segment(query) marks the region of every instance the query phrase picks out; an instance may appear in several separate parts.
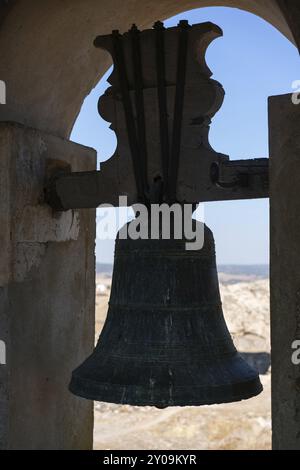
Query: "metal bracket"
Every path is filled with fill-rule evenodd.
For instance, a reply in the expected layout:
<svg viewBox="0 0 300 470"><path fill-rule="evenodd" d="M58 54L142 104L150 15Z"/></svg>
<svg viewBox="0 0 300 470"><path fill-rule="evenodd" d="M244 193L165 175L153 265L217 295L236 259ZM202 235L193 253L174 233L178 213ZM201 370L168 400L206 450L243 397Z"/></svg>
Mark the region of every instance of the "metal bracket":
<svg viewBox="0 0 300 470"><path fill-rule="evenodd" d="M230 190L246 188L251 190L251 188L258 193L265 194L265 197L268 197L269 180L269 158L260 158L262 159L238 160L223 162L215 162L211 165L210 174L211 182L217 187L221 189L232 189ZM259 197L264 197L260 195Z"/></svg>
<svg viewBox="0 0 300 470"><path fill-rule="evenodd" d="M51 174L46 185L45 194L46 201L54 210L63 211L71 209L95 208L102 204L110 204L114 206L119 206L119 195L116 191L112 191L110 182L102 176L101 171L79 172L72 172L67 168L59 168ZM210 172L210 179L214 187L218 188L218 195L214 194L212 200L228 200L258 198L265 198L269 197L269 158L263 158L261 159L239 160L233 161L215 162L211 165ZM151 203L159 202L160 198L153 193L151 197ZM157 181L155 193L160 190L160 181Z"/></svg>

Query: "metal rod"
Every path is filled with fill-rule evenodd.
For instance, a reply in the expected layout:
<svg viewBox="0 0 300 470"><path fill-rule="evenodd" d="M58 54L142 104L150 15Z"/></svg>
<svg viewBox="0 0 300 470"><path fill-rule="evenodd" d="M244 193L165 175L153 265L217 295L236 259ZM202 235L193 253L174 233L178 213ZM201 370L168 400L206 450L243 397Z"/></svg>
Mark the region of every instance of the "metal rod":
<svg viewBox="0 0 300 470"><path fill-rule="evenodd" d="M142 177L144 195L148 191L147 170L147 150L146 131L145 116L144 103L143 88L144 90L143 81L142 62L140 44L140 32L134 24L130 31L132 49L132 53L134 77L135 98L137 130L138 135L139 155L139 164L141 168L140 172Z"/></svg>
<svg viewBox="0 0 300 470"><path fill-rule="evenodd" d="M163 175L164 194L167 201L169 198L169 180L168 176L169 168L170 151L169 140L168 114L167 105L166 82L165 63L165 48L164 33L165 29L163 23L158 21L153 25L156 32L156 60L157 82L159 113L160 143L161 160Z"/></svg>
<svg viewBox="0 0 300 470"><path fill-rule="evenodd" d="M141 172L141 167L139 159L139 147L137 139L135 122L134 117L129 89L129 83L125 64L124 53L120 33L115 30L112 35L113 41L116 69L118 74L126 122L129 144L132 157L133 166L139 201L143 202L145 198L144 194L143 179Z"/></svg>
<svg viewBox="0 0 300 470"><path fill-rule="evenodd" d="M188 22L184 20L179 23L180 28L178 48L177 74L176 81L176 91L174 111L173 126L172 139L171 156L169 164L169 176L170 194L171 202L176 201L176 192L179 163L181 140L181 132L183 115L184 93L185 89L186 71L187 52L188 40L188 31L189 27Z"/></svg>

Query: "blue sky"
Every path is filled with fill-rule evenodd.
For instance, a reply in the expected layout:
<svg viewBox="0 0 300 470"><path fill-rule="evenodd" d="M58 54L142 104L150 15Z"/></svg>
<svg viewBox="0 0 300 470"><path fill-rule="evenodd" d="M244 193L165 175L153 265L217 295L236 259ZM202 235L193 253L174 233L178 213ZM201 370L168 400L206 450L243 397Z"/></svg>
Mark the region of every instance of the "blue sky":
<svg viewBox="0 0 300 470"><path fill-rule="evenodd" d="M268 23L252 14L236 9L216 7L198 9L183 13L165 21L166 27L176 25L180 19L188 19L190 24L208 21L214 22L223 29L224 36L214 41L209 47L206 57L207 63L213 73L213 77L223 85L226 93L224 104L213 120L210 133L210 142L215 150L229 155L231 159L263 157L269 156L268 141L268 119L267 102L268 96L288 93L292 93L292 82L300 79L299 56L297 49L280 33ZM205 204L205 222L213 230L216 242L217 260L219 264L264 264L269 262L269 200L253 200L251 201L217 202ZM114 153L117 138L109 128L109 124L100 118L97 111L97 103L107 86L107 73L86 99L74 127L71 138L76 142L93 147L97 150L99 162L107 159ZM96 253L98 262L113 262L113 241L97 241Z"/></svg>

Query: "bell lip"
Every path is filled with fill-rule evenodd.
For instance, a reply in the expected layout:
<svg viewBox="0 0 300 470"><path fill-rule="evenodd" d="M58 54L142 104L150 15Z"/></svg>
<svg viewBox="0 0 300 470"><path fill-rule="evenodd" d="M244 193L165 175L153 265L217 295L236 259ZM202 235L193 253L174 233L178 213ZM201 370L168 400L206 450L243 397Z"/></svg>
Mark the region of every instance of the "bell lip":
<svg viewBox="0 0 300 470"><path fill-rule="evenodd" d="M236 383L219 386L201 387L180 387L180 391L187 394L193 390L193 396L197 393L195 390L199 389L199 398L190 400L184 399L171 399L167 400L147 399L132 399L128 397L126 393L130 387L107 384L95 383L95 381L80 378L73 373L71 381L69 385L69 391L73 394L82 398L95 401L124 405L139 406L151 406L159 408L163 408L175 406L200 406L231 403L241 401L252 398L258 395L264 390L260 380L259 375L243 382ZM232 391L236 385L241 389L240 393L233 394ZM210 392L210 396L214 388L217 394L208 399L208 389ZM162 395L168 395L168 390L162 390ZM145 388L140 385L139 389L146 392ZM172 391L176 393L176 388Z"/></svg>

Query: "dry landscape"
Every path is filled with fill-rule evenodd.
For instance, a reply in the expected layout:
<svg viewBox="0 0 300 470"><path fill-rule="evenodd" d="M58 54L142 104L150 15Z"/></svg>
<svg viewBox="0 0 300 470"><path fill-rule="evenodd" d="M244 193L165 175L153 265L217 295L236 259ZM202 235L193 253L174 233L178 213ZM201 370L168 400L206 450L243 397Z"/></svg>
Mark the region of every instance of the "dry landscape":
<svg viewBox="0 0 300 470"><path fill-rule="evenodd" d="M220 286L224 312L229 329L240 352L244 353L248 361L257 366L262 374L261 379L265 391L257 397L246 401L231 404L197 407L173 407L161 410L151 407L138 407L124 406L102 403L95 403L95 417L94 448L111 450L162 449L200 449L271 449L270 373L269 360L270 345L269 338L269 284L267 279L236 281L230 283L229 276L220 274ZM96 340L105 320L110 290L110 277L102 275L97 278L97 293Z"/></svg>

